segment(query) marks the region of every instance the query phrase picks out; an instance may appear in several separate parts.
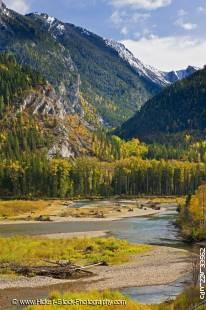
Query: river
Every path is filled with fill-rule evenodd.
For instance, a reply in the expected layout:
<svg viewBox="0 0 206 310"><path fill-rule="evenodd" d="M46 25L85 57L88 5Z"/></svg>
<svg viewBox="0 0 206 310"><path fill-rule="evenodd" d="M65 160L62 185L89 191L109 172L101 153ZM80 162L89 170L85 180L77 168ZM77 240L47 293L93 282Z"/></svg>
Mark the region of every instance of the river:
<svg viewBox="0 0 206 310"><path fill-rule="evenodd" d="M0 225L0 235L6 236L11 235L26 234L30 235L43 234L50 234L74 232L93 231L105 230L110 232L115 237L126 240L133 243L139 243L170 246L181 248L185 248L186 247L179 233L178 229L174 224L177 213L176 211L177 207L176 205L169 205L164 212L154 216L132 218L128 218L111 222L86 222L56 223L20 224ZM168 285L161 285L146 287L136 287L123 289L122 292L131 298L139 301L142 303L159 303L177 295L182 292L186 285L191 280L187 278L182 278L175 282ZM51 288L31 289L13 289L4 291L4 302L11 300L14 296L18 299L33 299L46 298L50 292L57 288L56 286ZM57 286L62 292L71 288L71 284ZM20 308L12 306L13 307L8 308L8 303L4 309L12 309L15 310ZM2 294L0 290L0 299Z"/></svg>

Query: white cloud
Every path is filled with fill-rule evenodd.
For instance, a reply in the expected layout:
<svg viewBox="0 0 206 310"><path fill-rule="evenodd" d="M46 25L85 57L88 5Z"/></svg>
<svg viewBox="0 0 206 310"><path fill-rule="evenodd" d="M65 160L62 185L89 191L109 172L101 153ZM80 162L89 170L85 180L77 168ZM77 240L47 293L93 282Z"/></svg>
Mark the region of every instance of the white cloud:
<svg viewBox="0 0 206 310"><path fill-rule="evenodd" d="M184 23L181 25L183 29L190 31L196 29L197 28L197 24L191 23L187 22L189 23Z"/></svg>
<svg viewBox="0 0 206 310"><path fill-rule="evenodd" d="M130 10L122 9L115 9L110 18L111 21L115 28L119 30L121 34L125 35L125 36L129 34L130 33L137 33L136 28L137 30L137 25L139 30L145 28L144 22L151 17L150 13L144 13L135 11L135 10L131 12ZM143 34L144 34L142 30L141 32Z"/></svg>
<svg viewBox="0 0 206 310"><path fill-rule="evenodd" d="M126 35L127 35L129 31L128 30L126 26L124 26L121 30L121 34Z"/></svg>
<svg viewBox="0 0 206 310"><path fill-rule="evenodd" d="M117 10L113 12L110 18L110 19L114 25L119 26L124 22L124 19L126 15L126 12L122 11L119 11Z"/></svg>
<svg viewBox="0 0 206 310"><path fill-rule="evenodd" d="M199 7L198 5L197 10L199 13L204 13L202 14L206 13L206 7L200 6Z"/></svg>
<svg viewBox="0 0 206 310"><path fill-rule="evenodd" d="M161 37L163 38L156 37L142 38L136 41L132 40L126 40L122 42L126 47L134 53L134 55L145 63L166 71L173 69L179 69L187 67L189 65L193 65L199 67L203 67L206 63L206 40L200 40L194 39L188 36L171 36L167 37Z"/></svg>
<svg viewBox="0 0 206 310"><path fill-rule="evenodd" d="M97 0L64 0L63 3L64 4L71 9L71 8L84 9L89 6L90 7L94 6L99 1ZM55 0L51 0L50 2L54 1L55 3Z"/></svg>
<svg viewBox="0 0 206 310"><path fill-rule="evenodd" d="M184 29L185 30L189 31L193 30L197 28L197 24L196 24L189 22L185 22L183 18L179 18L175 23L175 25L180 27Z"/></svg>
<svg viewBox="0 0 206 310"><path fill-rule="evenodd" d="M7 6L9 8L20 13L25 14L29 12L30 5L29 4L27 0L5 0L5 3Z"/></svg>
<svg viewBox="0 0 206 310"><path fill-rule="evenodd" d="M178 16L181 17L186 16L188 13L186 10L182 9L181 8L178 12Z"/></svg>
<svg viewBox="0 0 206 310"><path fill-rule="evenodd" d="M136 12L132 15L131 19L132 17L132 22L136 23L142 21L146 20L151 17L151 14L149 13L142 13Z"/></svg>
<svg viewBox="0 0 206 310"><path fill-rule="evenodd" d="M110 1L108 2L116 7L128 7L130 6L142 9L149 10L153 10L166 6L170 5L172 2L172 0L108 0Z"/></svg>
<svg viewBox="0 0 206 310"><path fill-rule="evenodd" d="M149 18L150 18L151 14L149 13L144 13L136 12L136 11L131 13L123 10L115 10L112 14L110 18L110 19L114 25L119 26L117 25L128 24L132 24L145 21L146 20Z"/></svg>

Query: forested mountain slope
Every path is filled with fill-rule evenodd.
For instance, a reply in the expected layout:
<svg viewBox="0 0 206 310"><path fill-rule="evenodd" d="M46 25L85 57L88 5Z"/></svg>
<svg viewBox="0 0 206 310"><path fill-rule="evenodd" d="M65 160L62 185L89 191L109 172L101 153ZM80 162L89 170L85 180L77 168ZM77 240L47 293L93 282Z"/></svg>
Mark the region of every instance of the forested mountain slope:
<svg viewBox="0 0 206 310"><path fill-rule="evenodd" d="M121 128L116 131L121 137L128 139L134 137L139 137L148 141L154 139L162 134L169 134L187 131L189 132L196 131L203 133L206 128L206 68L202 69L191 76L178 82L167 88L161 93L157 95L146 103L138 113L121 126Z"/></svg>
<svg viewBox="0 0 206 310"><path fill-rule="evenodd" d="M19 65L12 54L3 52L0 56L0 189L0 197L23 197L27 198L36 197L84 197L112 195L127 195L152 194L163 195L184 194L189 190L193 190L206 176L205 164L198 162L155 160L148 160L148 147L137 140L133 140L126 142L103 131L92 131L88 124L81 119L78 114L67 114L67 110L64 106L64 100L48 82L38 73L27 67Z"/></svg>
<svg viewBox="0 0 206 310"><path fill-rule="evenodd" d="M110 161L121 158L121 154L127 154L123 141L117 137L112 136L102 129L93 128L77 114L67 114L67 103L64 98L58 94L51 84L43 78L41 74L27 67L18 64L13 54L6 52L0 53L0 159L3 161L19 161L30 160L33 156L37 156L39 161L56 158L69 158L73 159L79 156L92 156L104 160ZM138 153L146 147L137 144Z"/></svg>
<svg viewBox="0 0 206 310"><path fill-rule="evenodd" d="M67 114L67 101L57 93L53 87L37 72L27 67L19 65L13 55L9 53L2 53L0 56L0 148L0 155L1 159L15 159L19 160L25 157L29 157L36 152L52 157L59 156L67 158L85 154L92 154L92 143L94 134L88 126L88 124L81 119L78 114Z"/></svg>
<svg viewBox="0 0 206 310"><path fill-rule="evenodd" d="M92 125L98 126L101 124L111 127L118 126L134 114L146 101L172 82L166 74L143 64L129 51L120 43L110 40L104 39L84 29L68 23L64 23L46 14L30 14L24 16L6 8L5 4L0 4L0 51L10 50L14 53L18 62L29 66L42 74L42 75L55 89L57 93L65 99L66 104L67 114L73 114L77 113L80 117Z"/></svg>
<svg viewBox="0 0 206 310"><path fill-rule="evenodd" d="M28 65L42 74L55 88L58 93L66 99L67 103L67 114L77 113L88 122L100 123L103 119L104 124L111 126L115 126L128 118L149 98L161 90L161 86L153 80L139 74L124 60L123 60L115 49L108 45L104 39L83 29L70 24L63 23L45 14L32 14L25 16L19 14L6 8L4 3L0 10L0 49L12 51L15 55L19 63Z"/></svg>
<svg viewBox="0 0 206 310"><path fill-rule="evenodd" d="M80 75L81 83L80 88L85 99L93 105L99 114L107 124L111 125L119 124L123 119L127 119L132 112L136 110L150 97L159 91L163 86L151 78L138 74L119 54L114 48L109 45L106 40L86 30L67 23L63 23L45 14L32 14L28 16L37 22L41 29L46 30L62 45L69 50L72 59Z"/></svg>

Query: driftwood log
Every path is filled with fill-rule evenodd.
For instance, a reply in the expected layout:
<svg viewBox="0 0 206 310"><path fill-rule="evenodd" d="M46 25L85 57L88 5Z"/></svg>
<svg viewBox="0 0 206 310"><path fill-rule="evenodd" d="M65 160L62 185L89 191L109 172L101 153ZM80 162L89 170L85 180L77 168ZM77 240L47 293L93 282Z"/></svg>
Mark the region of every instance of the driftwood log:
<svg viewBox="0 0 206 310"><path fill-rule="evenodd" d="M8 264L0 266L0 270L3 269L8 269L16 273L17 274L22 275L27 277L42 276L49 277L57 279L75 279L95 274L91 271L87 269L89 269L96 266L104 265L104 263L102 262L97 264L93 264L84 266L79 266L67 261L51 262L53 261L43 261L48 263L51 265L37 266L25 266L14 264Z"/></svg>

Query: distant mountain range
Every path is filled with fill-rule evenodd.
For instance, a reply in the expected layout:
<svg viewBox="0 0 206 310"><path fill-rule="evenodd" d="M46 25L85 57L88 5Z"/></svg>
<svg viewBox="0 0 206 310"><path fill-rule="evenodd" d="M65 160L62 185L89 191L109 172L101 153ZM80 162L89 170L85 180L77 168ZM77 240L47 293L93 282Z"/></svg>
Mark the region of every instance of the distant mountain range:
<svg viewBox="0 0 206 310"><path fill-rule="evenodd" d="M168 72L164 72L162 73L165 78L168 82L172 84L178 81L178 80L182 80L182 79L187 77L191 75L197 71L201 69L193 66L188 66L186 69L182 70Z"/></svg>
<svg viewBox="0 0 206 310"><path fill-rule="evenodd" d="M180 80L189 76L200 69L196 67L192 66L188 66L186 69L180 70L175 71L165 72L158 70L153 67L144 64L139 60L122 44L113 40L106 40L106 43L117 51L120 57L130 65L137 73L139 75L148 79L161 86L162 87L168 86Z"/></svg>
<svg viewBox="0 0 206 310"><path fill-rule="evenodd" d="M58 95L62 97L62 102L64 102L64 109L67 114L76 114L89 125L94 126L98 126L102 124L111 127L118 126L130 117L149 99L160 92L164 88L179 79L191 74L196 68L190 67L186 70L175 73L164 73L143 64L137 59L120 43L102 38L84 29L68 23L64 23L46 14L41 14L35 13L24 16L6 8L2 3L0 10L0 51L12 51L15 55L18 63L27 65L41 73L55 89Z"/></svg>
<svg viewBox="0 0 206 310"><path fill-rule="evenodd" d="M137 137L150 142L158 139L161 135L181 133L182 132L198 132L203 133L206 128L206 68L194 73L191 76L179 81L167 88L147 102L137 114L123 124L120 128L116 130L116 134L117 134L126 139Z"/></svg>

